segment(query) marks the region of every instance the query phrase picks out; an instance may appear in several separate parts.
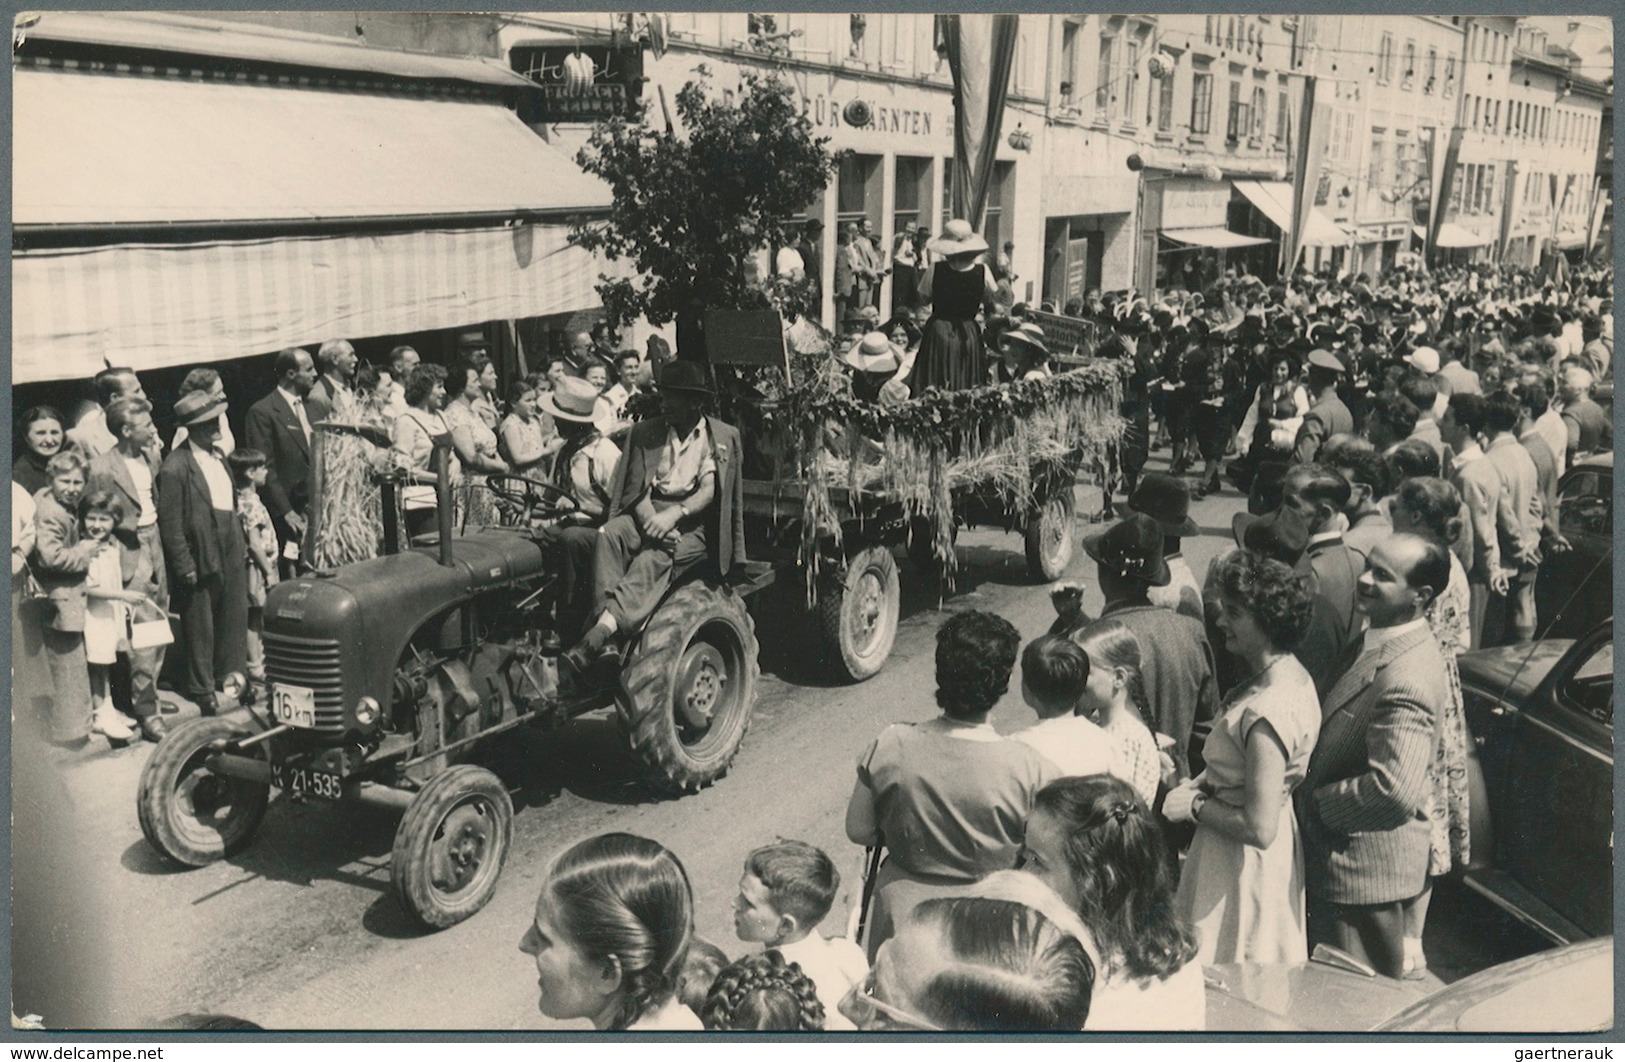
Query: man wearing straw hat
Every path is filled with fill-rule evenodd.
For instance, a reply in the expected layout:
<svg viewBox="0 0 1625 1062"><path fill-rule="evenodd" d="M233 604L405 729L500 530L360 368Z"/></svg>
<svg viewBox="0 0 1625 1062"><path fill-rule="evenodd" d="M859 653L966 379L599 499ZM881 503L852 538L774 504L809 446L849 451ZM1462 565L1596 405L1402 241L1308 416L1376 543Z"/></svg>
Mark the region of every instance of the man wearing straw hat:
<svg viewBox="0 0 1625 1062"><path fill-rule="evenodd" d="M601 528L608 516L614 475L621 456L619 448L599 428L601 398L591 381L568 375L540 399L540 408L552 417L564 442L554 460L553 482L576 506L539 535L558 575L560 588L557 603L559 628L564 637L572 641L580 637L590 616L593 591L593 555Z"/></svg>
<svg viewBox="0 0 1625 1062"><path fill-rule="evenodd" d="M739 433L731 426L702 412L711 393L704 365L678 360L665 366L657 384L665 413L632 426L610 490L610 516L593 547L593 611L598 618L579 643L564 655L564 662L583 675L601 658L618 651L611 641L635 632L655 609L676 576L709 556L723 576L744 563L743 508Z"/></svg>

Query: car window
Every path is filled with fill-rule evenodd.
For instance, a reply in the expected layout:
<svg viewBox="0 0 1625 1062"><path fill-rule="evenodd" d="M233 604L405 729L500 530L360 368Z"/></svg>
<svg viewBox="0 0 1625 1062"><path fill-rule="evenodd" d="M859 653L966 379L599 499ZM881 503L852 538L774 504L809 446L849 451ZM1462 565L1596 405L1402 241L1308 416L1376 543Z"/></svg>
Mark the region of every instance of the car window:
<svg viewBox="0 0 1625 1062"><path fill-rule="evenodd" d="M1599 644L1564 682L1560 693L1568 705L1611 729L1613 717L1613 642L1608 640Z"/></svg>
<svg viewBox="0 0 1625 1062"><path fill-rule="evenodd" d="M1578 473L1565 480L1559 502L1560 526L1565 532L1571 531L1612 536L1612 476L1605 473L1587 471Z"/></svg>

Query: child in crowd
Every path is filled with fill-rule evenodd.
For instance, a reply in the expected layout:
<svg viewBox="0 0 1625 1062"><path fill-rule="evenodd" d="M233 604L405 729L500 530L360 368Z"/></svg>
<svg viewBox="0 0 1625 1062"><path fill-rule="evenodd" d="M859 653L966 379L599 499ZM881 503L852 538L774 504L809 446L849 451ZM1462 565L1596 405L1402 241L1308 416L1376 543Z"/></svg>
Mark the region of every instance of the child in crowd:
<svg viewBox="0 0 1625 1062"><path fill-rule="evenodd" d="M717 976L701 1012L705 1028L710 1031L821 1032L825 1027L826 1010L818 997L816 987L796 963L787 963L780 951L770 950L744 957L726 968Z"/></svg>
<svg viewBox="0 0 1625 1062"><path fill-rule="evenodd" d="M277 565L279 542L275 528L259 494L268 478L267 458L259 450L245 448L235 450L227 457L237 494L238 509L247 545L249 610L247 636L249 678L263 684L266 678L263 642L263 612L269 587L278 583Z"/></svg>
<svg viewBox="0 0 1625 1062"><path fill-rule="evenodd" d="M1086 690L1090 674L1090 659L1083 649L1064 635L1044 634L1027 645L1021 659L1021 692L1024 702L1035 711L1040 722L1011 736L1026 744L1060 768L1063 776L1084 776L1096 774L1122 774L1117 743L1088 717L1073 713Z"/></svg>
<svg viewBox="0 0 1625 1062"><path fill-rule="evenodd" d="M85 542L98 544L90 562L85 584L86 600L84 639L94 716L99 731L116 740L140 727L138 721L116 710L112 695L112 673L121 644L126 638L129 605L149 602L144 594L124 589L118 543L112 534L123 515L123 503L109 490L95 490L81 496L77 508L80 535Z"/></svg>
<svg viewBox="0 0 1625 1062"><path fill-rule="evenodd" d="M837 1009L839 1002L853 986L863 982L869 970L861 947L846 938L825 939L814 931L830 910L840 884L840 874L825 852L802 841L780 840L749 853L734 904L734 925L739 939L779 951L785 961L796 964L816 987L817 999L822 1003L826 1029L849 1030L855 1027Z"/></svg>
<svg viewBox="0 0 1625 1062"><path fill-rule="evenodd" d="M714 982L722 970L729 966L729 959L721 949L705 938L696 935L692 940L678 981L677 994L678 1001L698 1015L702 1013Z"/></svg>
<svg viewBox="0 0 1625 1062"><path fill-rule="evenodd" d="M1088 626L1072 637L1091 661L1083 694L1078 703L1078 711L1097 720L1102 730L1116 741L1122 770L1112 772L1134 788L1148 807L1153 806L1164 769L1157 741L1145 721L1147 706L1141 669L1141 648L1135 634L1116 620L1103 619Z"/></svg>

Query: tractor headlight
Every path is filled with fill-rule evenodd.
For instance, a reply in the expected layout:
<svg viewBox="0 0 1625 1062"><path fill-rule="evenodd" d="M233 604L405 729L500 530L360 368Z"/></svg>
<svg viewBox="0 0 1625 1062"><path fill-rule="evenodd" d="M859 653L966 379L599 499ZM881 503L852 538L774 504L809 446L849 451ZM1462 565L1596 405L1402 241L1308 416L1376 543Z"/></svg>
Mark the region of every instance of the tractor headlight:
<svg viewBox="0 0 1625 1062"><path fill-rule="evenodd" d="M222 691L229 700L239 703L247 688L247 682L245 677L242 673L234 671L227 675L222 682Z"/></svg>
<svg viewBox="0 0 1625 1062"><path fill-rule="evenodd" d="M363 696L355 708L355 717L358 724L364 726L369 726L373 724L379 719L381 712L379 703L374 699L368 696Z"/></svg>

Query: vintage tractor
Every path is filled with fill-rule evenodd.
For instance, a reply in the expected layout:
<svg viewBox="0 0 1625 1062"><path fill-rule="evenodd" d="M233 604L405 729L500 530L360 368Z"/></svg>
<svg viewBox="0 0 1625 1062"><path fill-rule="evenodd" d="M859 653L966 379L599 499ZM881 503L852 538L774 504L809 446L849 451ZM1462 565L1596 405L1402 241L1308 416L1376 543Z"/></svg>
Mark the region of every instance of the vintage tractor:
<svg viewBox="0 0 1625 1062"><path fill-rule="evenodd" d="M556 589L537 530L571 506L568 498L549 484L511 475L488 480L511 525L454 530L444 450L437 452L439 533L403 546L398 522L386 520L382 555L273 586L263 612L268 691L265 702L229 717L202 717L175 726L156 749L141 777L137 812L147 841L178 863L197 867L231 856L250 843L265 814L272 785L301 799L377 801L404 808L392 852L391 883L405 909L427 928L445 928L473 915L491 899L509 849L513 811L508 791L495 773L473 762L488 741L518 726L556 727L579 715L613 705L642 773L655 788L678 795L709 785L726 772L751 721L759 673L757 639L743 597L771 579L763 564L728 583L701 569L682 577L624 651L618 675L561 678L552 606ZM384 513L394 510L386 483Z"/></svg>

